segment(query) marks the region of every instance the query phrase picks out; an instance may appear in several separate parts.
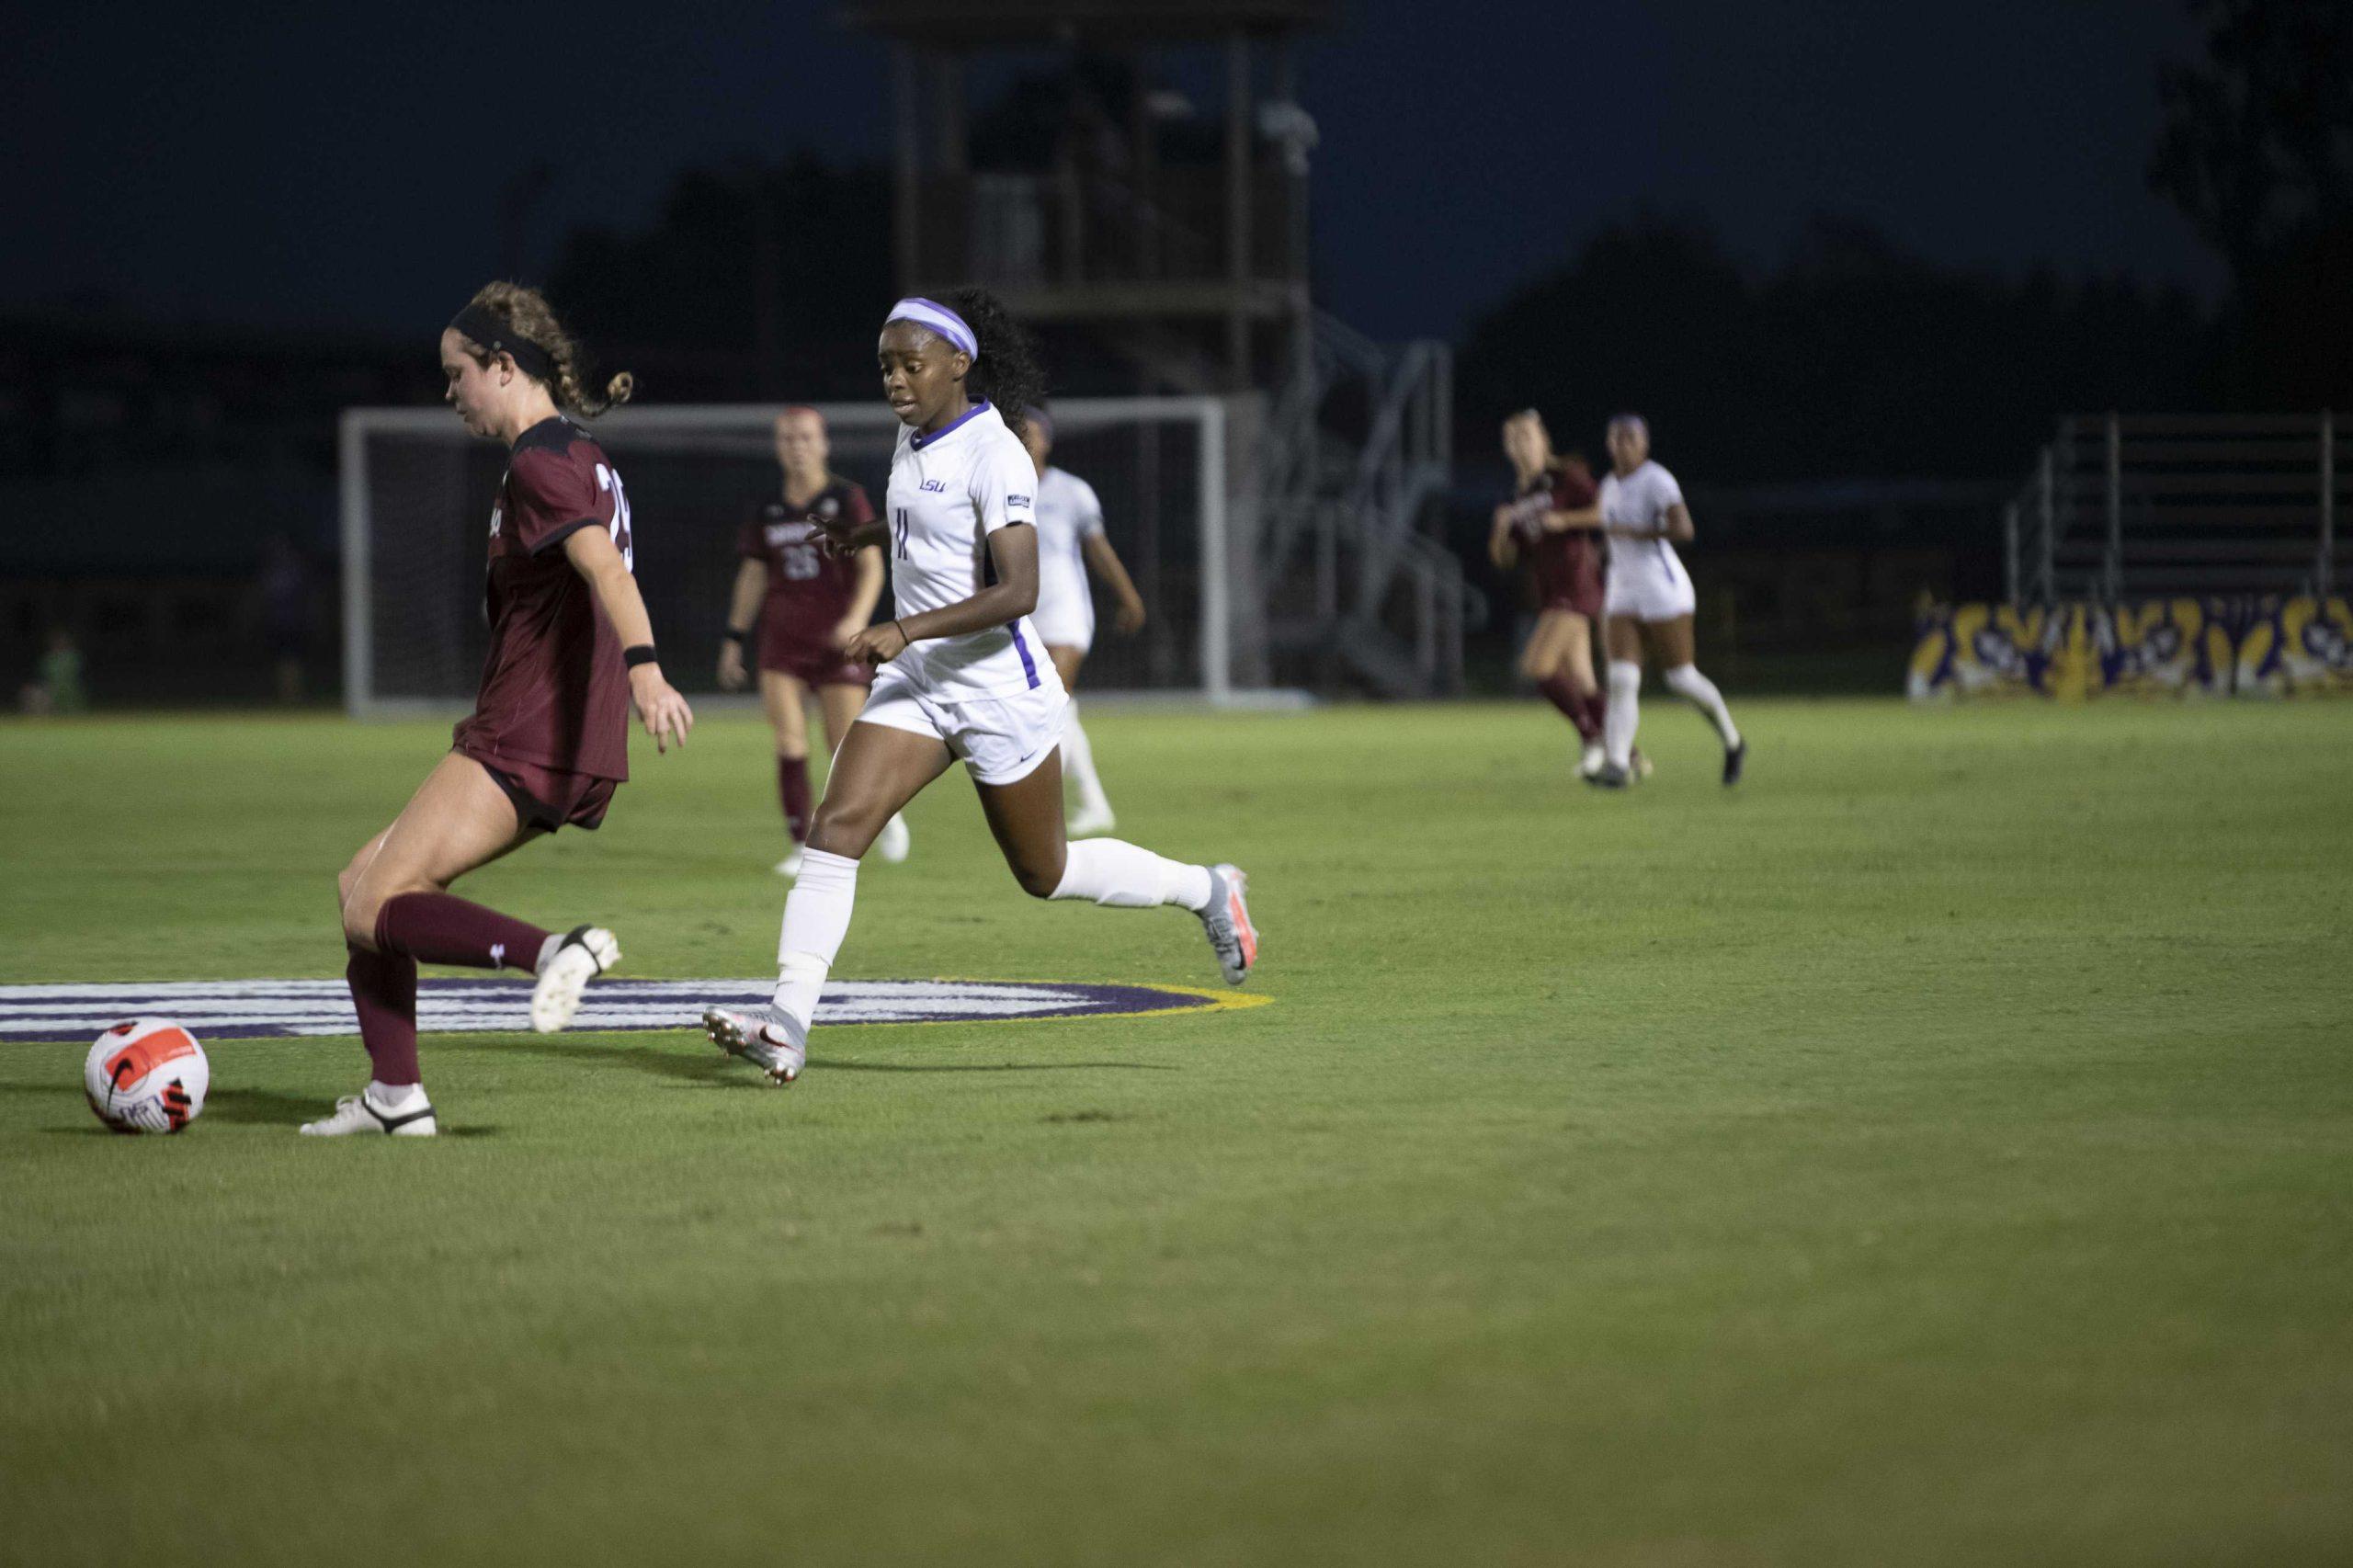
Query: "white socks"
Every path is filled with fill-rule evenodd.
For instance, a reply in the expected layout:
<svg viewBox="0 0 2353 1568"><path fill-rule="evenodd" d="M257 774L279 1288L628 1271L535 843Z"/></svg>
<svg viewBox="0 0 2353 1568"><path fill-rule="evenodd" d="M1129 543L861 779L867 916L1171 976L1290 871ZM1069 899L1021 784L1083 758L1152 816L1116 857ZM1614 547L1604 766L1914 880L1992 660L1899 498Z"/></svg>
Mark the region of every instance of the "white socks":
<svg viewBox="0 0 2353 1568"><path fill-rule="evenodd" d="M1669 689L1697 706L1712 725L1727 750L1740 744L1739 735L1719 690L1713 683L1691 664L1665 670L1664 679Z"/></svg>
<svg viewBox="0 0 2353 1568"><path fill-rule="evenodd" d="M368 1098L378 1109L396 1115L404 1113L426 1103L426 1097L420 1084L392 1085L370 1080L367 1091Z"/></svg>
<svg viewBox="0 0 2353 1568"><path fill-rule="evenodd" d="M1211 880L1207 867L1179 863L1136 846L1113 838L1074 840L1067 845L1065 874L1050 897L1054 900L1087 899L1104 906L1141 908L1172 903L1197 912L1208 907L1211 895Z"/></svg>
<svg viewBox="0 0 2353 1568"><path fill-rule="evenodd" d="M816 849L803 849L801 871L787 899L781 925L779 950L779 979L772 997L773 1004L792 1016L805 1028L812 1019L827 974L848 928L854 905L858 861Z"/></svg>
<svg viewBox="0 0 2353 1568"><path fill-rule="evenodd" d="M1604 741L1608 763L1621 769L1631 768L1631 753L1638 723L1638 699L1643 667L1636 662L1611 660L1608 668L1608 700L1604 723Z"/></svg>
<svg viewBox="0 0 2353 1568"><path fill-rule="evenodd" d="M1065 776L1076 788L1082 812L1094 815L1109 813L1110 806L1093 763L1090 743L1078 719L1076 703L1074 699L1067 704L1064 733L1061 749Z"/></svg>

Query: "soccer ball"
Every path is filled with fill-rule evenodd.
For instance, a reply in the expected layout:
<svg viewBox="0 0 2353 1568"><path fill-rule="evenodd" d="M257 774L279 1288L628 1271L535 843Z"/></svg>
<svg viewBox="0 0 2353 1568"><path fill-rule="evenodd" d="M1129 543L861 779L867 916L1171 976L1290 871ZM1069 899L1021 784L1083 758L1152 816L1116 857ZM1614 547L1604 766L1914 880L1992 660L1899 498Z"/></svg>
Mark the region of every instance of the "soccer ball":
<svg viewBox="0 0 2353 1568"><path fill-rule="evenodd" d="M115 1025L97 1039L85 1061L85 1092L94 1113L113 1131L127 1133L181 1131L200 1114L209 1084L209 1062L199 1044L186 1028L165 1018L136 1018Z"/></svg>

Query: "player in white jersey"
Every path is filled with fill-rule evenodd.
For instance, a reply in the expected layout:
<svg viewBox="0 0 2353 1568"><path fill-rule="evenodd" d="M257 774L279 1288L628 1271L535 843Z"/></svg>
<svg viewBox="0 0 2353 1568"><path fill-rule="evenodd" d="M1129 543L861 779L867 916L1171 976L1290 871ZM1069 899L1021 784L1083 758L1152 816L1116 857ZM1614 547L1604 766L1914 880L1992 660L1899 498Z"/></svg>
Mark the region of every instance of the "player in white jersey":
<svg viewBox="0 0 2353 1568"><path fill-rule="evenodd" d="M1071 699L1067 705L1062 753L1063 766L1079 801L1066 825L1071 838L1107 834L1116 825L1114 813L1094 766L1090 743L1079 721L1074 693L1080 669L1092 643L1096 614L1088 584L1088 569L1107 583L1119 601L1113 624L1123 634L1140 630L1146 619L1145 606L1106 533L1101 503L1088 482L1049 462L1054 437L1051 416L1040 407L1027 410L1023 440L1038 473L1036 513L1040 558L1039 602L1031 619Z"/></svg>
<svg viewBox="0 0 2353 1568"><path fill-rule="evenodd" d="M940 301L902 299L886 318L878 348L886 398L903 422L883 517L858 528L837 517L824 527L837 550L881 542L892 573L893 619L853 636L844 651L881 667L868 702L839 748L805 846L801 873L786 903L779 948L779 980L768 1006L705 1009L703 1027L721 1048L752 1061L779 1085L802 1072L811 1018L852 915L858 862L889 819L958 759L965 762L993 833L1020 886L1033 896L1125 907L1181 906L1199 915L1229 984L1247 978L1258 946L1245 903L1246 879L1233 864L1188 865L1112 838L1066 839L1060 756L1065 691L1028 617L1038 600L1037 472L1017 435L1022 410L1038 400L1041 379L1027 336L990 294L967 289Z"/></svg>
<svg viewBox="0 0 2353 1568"><path fill-rule="evenodd" d="M1724 747L1722 782L1729 787L1740 779L1746 747L1717 688L1694 665L1695 590L1672 545L1694 538L1693 522L1677 483L1669 472L1650 460L1647 426L1637 415L1614 417L1607 434L1614 471L1601 482L1599 499L1602 526L1611 541L1605 601L1605 642L1609 659L1608 705L1604 726L1606 762L1588 780L1608 788L1622 788L1631 781L1632 745L1638 724L1638 699L1645 651L1662 665L1667 687L1690 701L1710 720Z"/></svg>

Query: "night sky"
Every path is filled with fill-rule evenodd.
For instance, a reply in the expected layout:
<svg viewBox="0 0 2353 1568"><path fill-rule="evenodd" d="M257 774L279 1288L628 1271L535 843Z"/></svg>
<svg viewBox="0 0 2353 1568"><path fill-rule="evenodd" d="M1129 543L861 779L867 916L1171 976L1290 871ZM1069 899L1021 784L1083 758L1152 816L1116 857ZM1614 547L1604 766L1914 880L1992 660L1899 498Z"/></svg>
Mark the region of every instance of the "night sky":
<svg viewBox="0 0 2353 1568"><path fill-rule="evenodd" d="M1602 6L1500 0L1475 12L1405 0L1358 0L1306 56L1302 97L1323 131L1315 165L1319 273L1335 310L1376 335L1447 334L1602 224L1643 208L1713 223L1745 260L1768 265L1813 210L1862 218L1937 261L2014 269L2046 261L2069 275L2123 270L2213 293L2221 271L2142 176L2156 121L2156 63L2194 55L2198 34L2177 0L1917 0L1906 6L1666 0ZM832 4L682 6L669 28L645 5L583 0L527 9L448 5L291 8L262 19L181 6L38 6L0 26L0 118L12 155L10 244L0 247L0 310L105 296L159 319L429 333L496 265L499 186L540 158L562 171L531 228L531 263L543 269L570 222L642 220L682 165L749 152L881 158L888 140L884 49L835 28Z"/></svg>

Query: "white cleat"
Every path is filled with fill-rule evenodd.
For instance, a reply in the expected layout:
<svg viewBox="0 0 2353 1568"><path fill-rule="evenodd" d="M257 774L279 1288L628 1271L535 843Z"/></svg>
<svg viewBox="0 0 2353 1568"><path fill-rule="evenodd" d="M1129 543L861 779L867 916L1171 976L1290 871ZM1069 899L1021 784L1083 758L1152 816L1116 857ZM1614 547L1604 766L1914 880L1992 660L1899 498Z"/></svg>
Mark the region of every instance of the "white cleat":
<svg viewBox="0 0 2353 1568"><path fill-rule="evenodd" d="M1209 904L1198 913L1219 960L1224 980L1232 986L1245 982L1255 964L1259 939L1248 915L1245 901L1247 876L1229 862L1211 867L1211 893Z"/></svg>
<svg viewBox="0 0 2353 1568"><path fill-rule="evenodd" d="M604 928L582 926L566 934L539 972L530 1006L530 1022L534 1032L556 1033L568 1026L575 1014L587 982L617 966L621 955L614 934Z"/></svg>
<svg viewBox="0 0 2353 1568"><path fill-rule="evenodd" d="M754 1062L777 1086L788 1085L797 1079L806 1063L806 1027L774 1005L749 1008L731 1008L713 1006L702 1011L702 1023L708 1037L728 1053Z"/></svg>
<svg viewBox="0 0 2353 1568"><path fill-rule="evenodd" d="M797 879L802 868L802 847L796 844L783 858L777 862L774 868L776 874L788 878Z"/></svg>
<svg viewBox="0 0 2353 1568"><path fill-rule="evenodd" d="M1585 744L1577 772L1579 778L1591 779L1607 764L1607 751L1603 744L1597 741Z"/></svg>
<svg viewBox="0 0 2353 1568"><path fill-rule="evenodd" d="M911 833L902 814L895 813L883 824L875 843L876 852L885 863L897 864L904 862L910 854Z"/></svg>
<svg viewBox="0 0 2353 1568"><path fill-rule="evenodd" d="M333 1137L369 1133L400 1136L436 1136L438 1127L431 1105L420 1098L406 1111L392 1112L379 1107L368 1091L338 1099L335 1112L325 1119L301 1125L299 1131L305 1136Z"/></svg>
<svg viewBox="0 0 2353 1568"><path fill-rule="evenodd" d="M1108 807L1083 809L1070 817L1066 829L1066 837L1074 839L1106 835L1113 831L1116 825L1115 814Z"/></svg>

